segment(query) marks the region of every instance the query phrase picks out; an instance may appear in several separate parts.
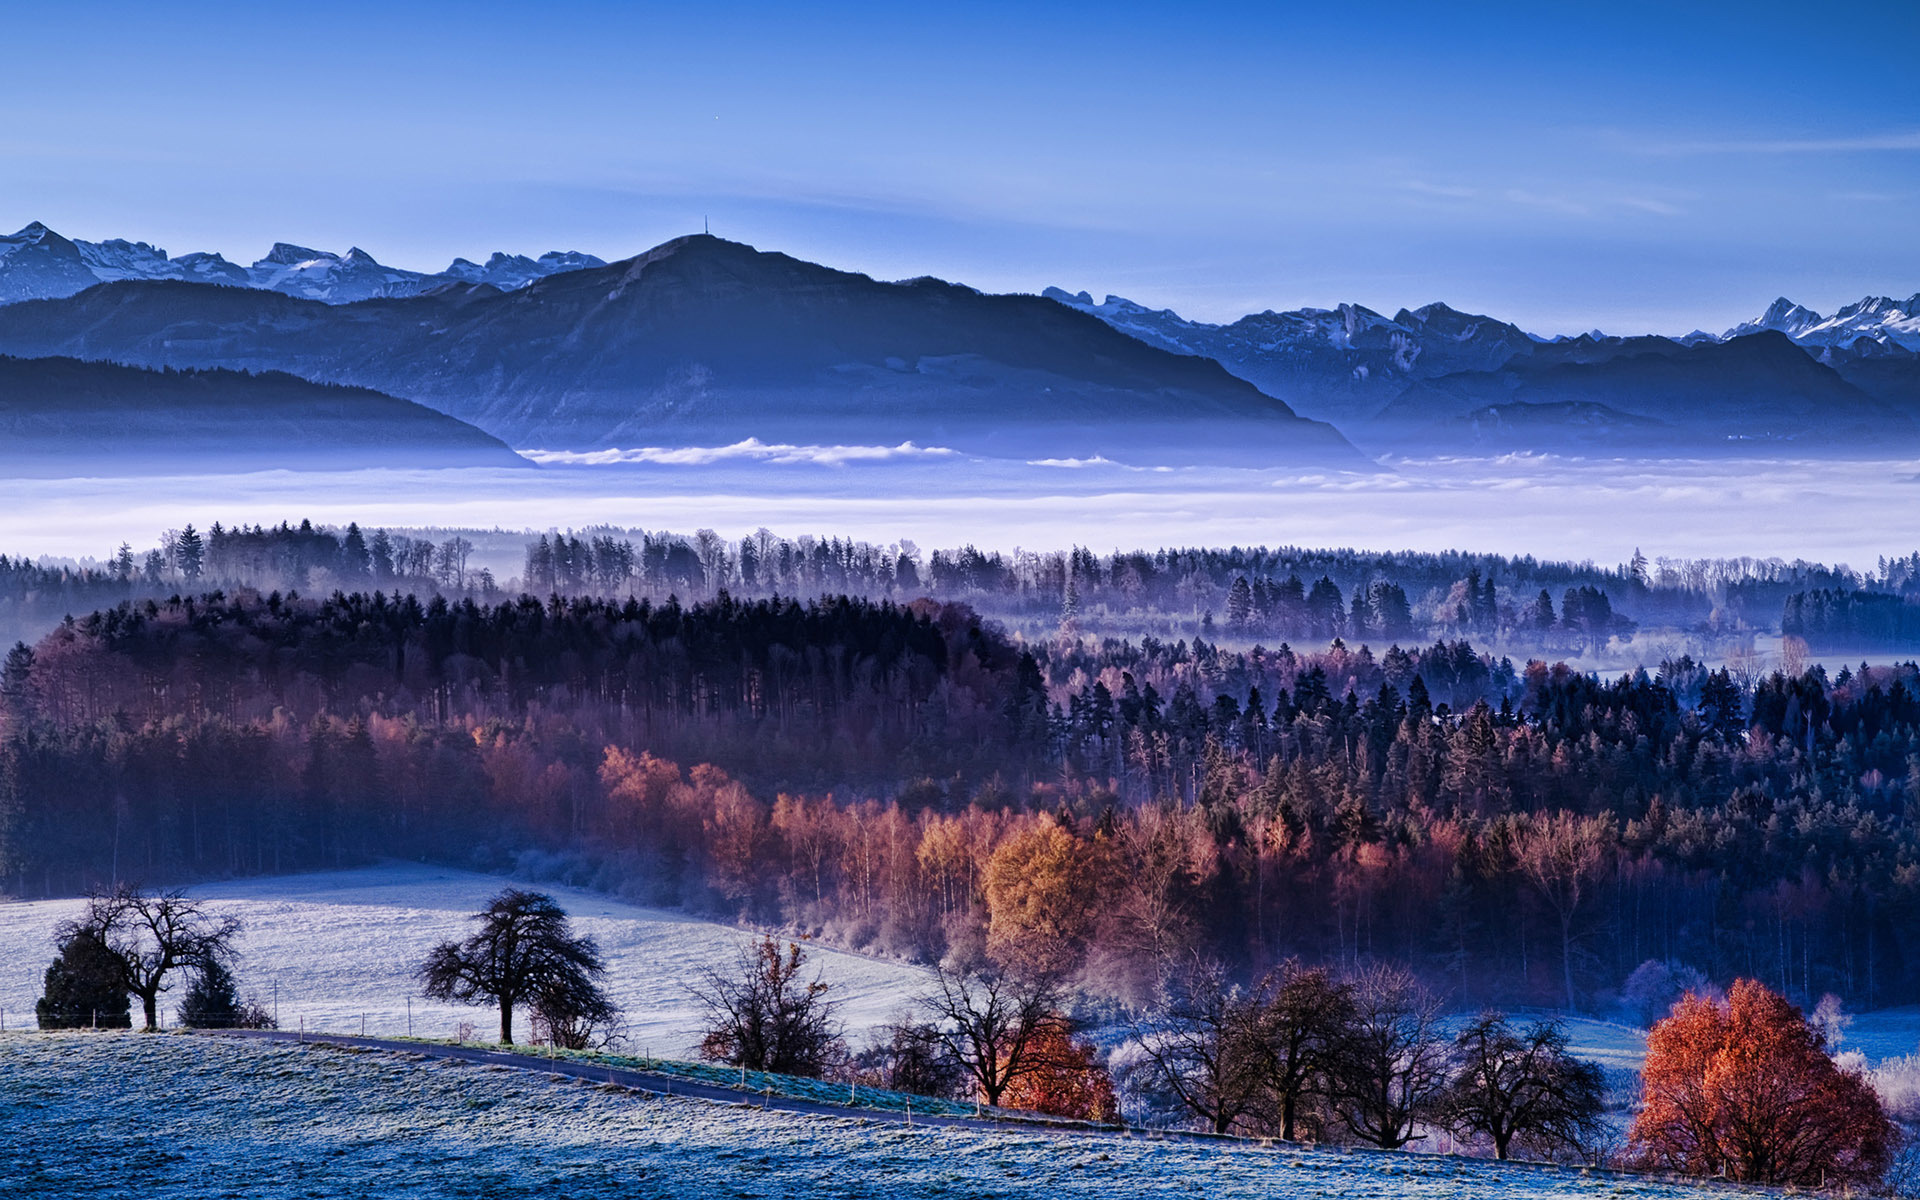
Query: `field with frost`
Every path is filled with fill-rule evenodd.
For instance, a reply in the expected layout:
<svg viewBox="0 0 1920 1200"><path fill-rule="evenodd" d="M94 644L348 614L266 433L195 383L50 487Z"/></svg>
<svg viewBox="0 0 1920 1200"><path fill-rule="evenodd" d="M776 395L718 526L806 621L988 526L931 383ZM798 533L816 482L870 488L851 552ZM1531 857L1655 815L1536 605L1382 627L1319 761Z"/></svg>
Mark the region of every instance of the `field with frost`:
<svg viewBox="0 0 1920 1200"><path fill-rule="evenodd" d="M1322 1152L1245 1145L1181 1144L1115 1137L898 1126L859 1118L815 1117L684 1098L654 1097L545 1075L401 1055L179 1035L14 1033L0 1039L0 1185L10 1200L77 1200L84 1197L582 1197L1194 1197L1228 1200L1337 1195L1349 1200L1686 1199L1727 1192L1642 1180L1423 1155Z"/></svg>
<svg viewBox="0 0 1920 1200"><path fill-rule="evenodd" d="M281 1027L358 1034L363 1015L367 1034L406 1034L410 1004L415 1035L451 1038L460 1022L472 1022L481 1038L498 1036L495 1010L423 1002L411 974L434 943L471 932L469 916L510 881L489 875L400 863L346 871L252 879L193 888L211 910L238 916L245 924L236 972L241 988L277 1005ZM544 884L521 884L552 894L570 912L577 930L596 937L609 962L608 989L627 1014L630 1049L671 1057L687 1057L698 1040L698 1014L685 989L704 965L727 966L746 932L681 914L631 905L594 893ZM82 901L64 900L0 904L0 1002L9 1029L28 1022L53 950L50 937L57 922L79 911ZM851 1039L894 1017L925 976L911 966L820 948L811 952L838 1001ZM179 988L167 1006L169 1024Z"/></svg>
<svg viewBox="0 0 1920 1200"><path fill-rule="evenodd" d="M424 1002L411 973L435 942L470 932L469 915L512 880L407 862L341 871L239 880L191 889L217 911L238 916L245 924L237 973L243 989L277 1005L281 1027L358 1034L397 1035L411 1031L421 1037L451 1037L464 1021L483 1039L498 1036L494 1010ZM577 928L597 938L609 961L608 987L627 1015L630 1053L688 1059L698 1039L698 1012L685 990L704 965L725 965L748 934L733 927L677 913L627 904L601 894L541 883L520 884L553 894L573 917ZM57 922L81 909L77 900L0 903L0 1006L8 1029L30 1023ZM895 1018L926 980L919 967L816 947L811 952L841 1005L850 1041L858 1044L867 1030ZM1840 1048L1861 1051L1870 1064L1920 1050L1920 1006L1858 1014ZM1614 1022L1574 1017L1565 1023L1576 1051L1614 1073L1637 1072L1645 1055L1644 1031ZM1514 1014L1526 1018L1553 1015L1529 1010ZM170 1024L177 993L166 1004Z"/></svg>

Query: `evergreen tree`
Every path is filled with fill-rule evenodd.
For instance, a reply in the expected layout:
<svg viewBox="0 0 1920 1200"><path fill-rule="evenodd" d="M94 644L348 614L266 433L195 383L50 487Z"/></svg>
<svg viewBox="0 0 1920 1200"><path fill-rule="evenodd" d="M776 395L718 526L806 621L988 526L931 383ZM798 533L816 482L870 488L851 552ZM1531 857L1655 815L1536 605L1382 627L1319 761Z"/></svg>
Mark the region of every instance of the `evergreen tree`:
<svg viewBox="0 0 1920 1200"><path fill-rule="evenodd" d="M41 1029L102 1027L107 1028L130 1028L130 994L123 979L123 962L94 932L84 929L76 929L61 943L59 956L45 971L43 996L36 1004L36 1016Z"/></svg>
<svg viewBox="0 0 1920 1200"><path fill-rule="evenodd" d="M1236 577L1229 590L1226 607L1227 624L1230 629L1237 631L1244 630L1250 622L1253 614L1253 598L1252 589L1245 575Z"/></svg>
<svg viewBox="0 0 1920 1200"><path fill-rule="evenodd" d="M244 1013L231 973L218 958L208 958L200 967L180 1007L179 1018L182 1025L189 1028L214 1029L236 1028L240 1023Z"/></svg>
<svg viewBox="0 0 1920 1200"><path fill-rule="evenodd" d="M350 523L342 541L340 555L340 573L343 578L354 581L366 579L370 572L370 552L365 539L357 524Z"/></svg>
<svg viewBox="0 0 1920 1200"><path fill-rule="evenodd" d="M197 581L203 572L205 552L204 538L189 523L177 536L174 545L176 563L182 577L189 582Z"/></svg>

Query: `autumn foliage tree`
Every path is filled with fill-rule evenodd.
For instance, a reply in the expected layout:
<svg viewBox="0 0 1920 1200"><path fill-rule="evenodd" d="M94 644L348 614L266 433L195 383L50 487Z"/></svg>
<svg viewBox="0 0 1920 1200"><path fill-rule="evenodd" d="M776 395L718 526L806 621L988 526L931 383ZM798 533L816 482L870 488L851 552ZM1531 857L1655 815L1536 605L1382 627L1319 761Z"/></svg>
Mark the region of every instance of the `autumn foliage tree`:
<svg viewBox="0 0 1920 1200"><path fill-rule="evenodd" d="M1809 1026L1798 1007L1755 980L1737 980L1724 1001L1689 994L1650 1032L1644 1076L1645 1106L1632 1127L1631 1143L1647 1163L1681 1171L1770 1185L1818 1186L1873 1183L1885 1172L1898 1136L1869 1083L1833 1063L1821 1034Z"/></svg>
<svg viewBox="0 0 1920 1200"><path fill-rule="evenodd" d="M1058 1016L1051 1016L1040 1023L1027 1048L1032 1068L1014 1077L1001 1099L1002 1106L1079 1120L1108 1121L1115 1117L1119 1108L1111 1079L1090 1044L1073 1036L1069 1022Z"/></svg>
<svg viewBox="0 0 1920 1200"><path fill-rule="evenodd" d="M1015 970L1054 976L1064 975L1076 966L1094 926L1102 863L1098 848L1082 841L1060 821L1046 816L1011 836L997 849L989 861L983 886L988 914L986 949L995 960Z"/></svg>

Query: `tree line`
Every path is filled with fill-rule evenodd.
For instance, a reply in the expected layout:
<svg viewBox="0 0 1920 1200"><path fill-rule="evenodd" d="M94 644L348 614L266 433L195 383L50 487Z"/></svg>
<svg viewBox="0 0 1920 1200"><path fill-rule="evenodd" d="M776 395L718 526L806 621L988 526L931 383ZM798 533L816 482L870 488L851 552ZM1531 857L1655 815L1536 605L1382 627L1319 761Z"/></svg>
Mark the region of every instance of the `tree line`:
<svg viewBox="0 0 1920 1200"><path fill-rule="evenodd" d="M968 946L1033 960L1105 995L1139 997L1166 946L1194 946L1254 972L1294 955L1338 965L1397 960L1466 1002L1613 1006L1648 962L1724 980L1749 974L1806 1003L1829 990L1865 1006L1920 998L1920 681L1912 664L1743 680L1684 660L1610 680L1544 663L1495 660L1456 640L1414 650L1229 651L1207 641L1014 640L962 605L861 601L454 601L365 593L320 600L240 593L121 605L68 623L0 668L0 875L15 894L66 894L132 877L171 880L346 864L389 853L531 865L668 904L822 932L843 944L932 959Z"/></svg>

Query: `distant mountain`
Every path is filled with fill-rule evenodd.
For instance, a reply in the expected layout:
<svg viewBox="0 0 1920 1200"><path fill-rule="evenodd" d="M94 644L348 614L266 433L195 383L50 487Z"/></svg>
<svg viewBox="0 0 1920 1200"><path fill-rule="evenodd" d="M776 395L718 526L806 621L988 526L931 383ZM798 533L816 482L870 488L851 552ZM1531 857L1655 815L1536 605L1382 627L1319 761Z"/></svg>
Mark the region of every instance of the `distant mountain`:
<svg viewBox="0 0 1920 1200"><path fill-rule="evenodd" d="M1388 318L1359 305L1253 314L1225 326L1190 321L1169 310L1154 310L1114 295L1095 305L1088 293L1049 288L1043 296L1096 317L1121 331L1174 352L1210 357L1271 395L1285 399L1301 413L1342 424L1369 417L1410 382L1465 370L1488 370L1530 350L1534 340L1516 326L1435 303Z"/></svg>
<svg viewBox="0 0 1920 1200"><path fill-rule="evenodd" d="M1794 344L1783 332L1770 331L1689 346L1663 339L1632 339L1643 344L1602 357L1591 354L1603 344L1577 341L1541 347L1538 354L1513 360L1495 371L1458 373L1410 386L1370 422L1363 443L1411 454L1529 451L1712 454L1834 451L1851 447L1904 453L1920 445L1914 409L1868 393Z"/></svg>
<svg viewBox="0 0 1920 1200"><path fill-rule="evenodd" d="M504 293L486 285L446 286L421 295L331 305L262 292L174 283L126 282L95 287L74 297L0 306L0 353L76 355L138 364L275 370L407 396L477 425L521 447L555 449L730 443L744 438L893 444L905 440L1045 457L1118 451L1363 465L1366 460L1331 426L1306 419L1209 359L1170 353L1116 331L1096 318L1035 296L994 296L933 279L890 284L697 234L610 266L563 270ZM282 256L291 270L306 261L298 250Z"/></svg>
<svg viewBox="0 0 1920 1200"><path fill-rule="evenodd" d="M0 468L13 475L129 474L305 468L529 466L500 441L462 422L408 401L365 389L317 384L278 372L258 375L232 371L161 371L61 357L27 359L0 356Z"/></svg>
<svg viewBox="0 0 1920 1200"><path fill-rule="evenodd" d="M1882 451L1891 442L1902 444L1920 415L1920 353L1915 353L1920 296L1903 303L1872 297L1828 319L1782 297L1759 318L1718 336L1696 330L1682 338L1610 336L1601 332L1541 339L1509 323L1436 304L1386 317L1358 305L1255 314L1224 326L1195 322L1112 295L1096 305L1090 294L1048 289L1045 296L1164 349L1209 356L1305 414L1331 420L1362 448L1375 453L1600 452L1714 453L1780 447Z"/></svg>
<svg viewBox="0 0 1920 1200"><path fill-rule="evenodd" d="M577 252L549 252L536 259L495 252L483 266L459 257L437 278L472 283L486 283L504 290L513 290L537 279L566 271L605 266L605 262L597 257Z"/></svg>
<svg viewBox="0 0 1920 1200"><path fill-rule="evenodd" d="M229 262L217 254L197 252L171 258L151 244L114 239L98 243L66 239L36 221L10 237L0 237L0 304L24 300L67 297L97 283L130 280L183 280L265 289L330 303L346 303L370 298L416 295L450 284L486 284L507 291L555 273L606 265L601 259L577 252L549 252L536 259L495 253L483 266L458 258L443 272L428 274L384 266L356 247L341 255L280 242L248 269Z"/></svg>
<svg viewBox="0 0 1920 1200"><path fill-rule="evenodd" d="M1759 319L1738 325L1724 336L1731 338L1762 330L1780 331L1804 346L1851 348L1862 342L1894 345L1910 352L1920 352L1920 293L1901 302L1889 297L1869 296L1826 318L1783 297L1776 300Z"/></svg>

